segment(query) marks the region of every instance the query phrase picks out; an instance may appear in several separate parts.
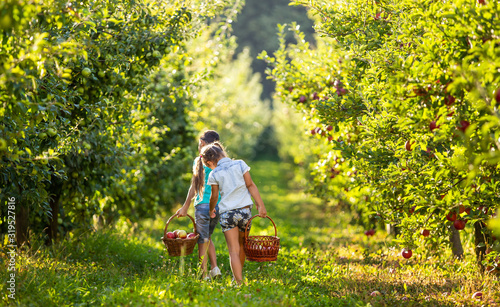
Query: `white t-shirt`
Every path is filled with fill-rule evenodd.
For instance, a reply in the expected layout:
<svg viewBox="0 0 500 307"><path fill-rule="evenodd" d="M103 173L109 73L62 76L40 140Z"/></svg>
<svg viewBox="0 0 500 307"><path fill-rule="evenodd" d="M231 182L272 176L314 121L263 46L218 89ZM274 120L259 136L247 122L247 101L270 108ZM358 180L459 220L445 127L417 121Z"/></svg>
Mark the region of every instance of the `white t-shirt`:
<svg viewBox="0 0 500 307"><path fill-rule="evenodd" d="M249 205L254 205L245 182L243 175L251 169L243 160L232 160L226 157L219 160L216 168L210 173L207 183L209 185L218 185L220 194L219 211L220 214L231 210L245 207Z"/></svg>

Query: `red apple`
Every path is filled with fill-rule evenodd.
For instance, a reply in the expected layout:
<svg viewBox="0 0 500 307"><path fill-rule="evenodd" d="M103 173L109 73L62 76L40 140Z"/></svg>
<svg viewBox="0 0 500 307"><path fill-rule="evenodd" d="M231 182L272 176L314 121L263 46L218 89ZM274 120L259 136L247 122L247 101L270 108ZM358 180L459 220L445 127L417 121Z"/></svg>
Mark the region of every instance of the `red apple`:
<svg viewBox="0 0 500 307"><path fill-rule="evenodd" d="M407 248L403 249L401 253L402 257L403 257L407 259L409 259L412 255L412 250L410 249L405 249Z"/></svg>
<svg viewBox="0 0 500 307"><path fill-rule="evenodd" d="M313 129L310 131L311 135L315 135L316 133L316 129Z"/></svg>
<svg viewBox="0 0 500 307"><path fill-rule="evenodd" d="M342 96L346 94L347 94L347 90L344 88L337 88L337 91L336 92L338 96Z"/></svg>
<svg viewBox="0 0 500 307"><path fill-rule="evenodd" d="M421 88L414 88L413 91L417 96L423 96L427 95L427 91L425 89Z"/></svg>
<svg viewBox="0 0 500 307"><path fill-rule="evenodd" d="M436 124L436 121L432 121L429 125L430 130L432 131L440 127Z"/></svg>
<svg viewBox="0 0 500 307"><path fill-rule="evenodd" d="M187 235L187 239L195 238L196 237L196 233L190 233Z"/></svg>
<svg viewBox="0 0 500 307"><path fill-rule="evenodd" d="M334 128L330 125L328 125L326 129L328 131L330 131Z"/></svg>
<svg viewBox="0 0 500 307"><path fill-rule="evenodd" d="M369 229L371 230L367 230L363 233L367 236L373 236L375 234L375 230L373 229Z"/></svg>
<svg viewBox="0 0 500 307"><path fill-rule="evenodd" d="M177 234L179 238L184 239L187 237L187 232L184 230L179 230Z"/></svg>
<svg viewBox="0 0 500 307"><path fill-rule="evenodd" d="M461 130L464 134L466 130L470 125L471 124L467 121L463 120L461 121L460 122L458 127L457 125L457 129Z"/></svg>
<svg viewBox="0 0 500 307"><path fill-rule="evenodd" d="M422 229L421 231L421 235L425 237L428 237L430 235L430 231L427 229Z"/></svg>
<svg viewBox="0 0 500 307"><path fill-rule="evenodd" d="M167 232L166 237L170 239L174 239L176 238L176 234L173 232Z"/></svg>
<svg viewBox="0 0 500 307"><path fill-rule="evenodd" d="M499 89L498 88L496 92L495 99L497 104L500 104L500 88Z"/></svg>
<svg viewBox="0 0 500 307"><path fill-rule="evenodd" d="M455 220L453 224L454 226L457 230L461 230L465 228L466 222L465 220Z"/></svg>
<svg viewBox="0 0 500 307"><path fill-rule="evenodd" d="M314 100L318 100L319 98L318 94L316 93L318 92L314 92L312 100L313 99Z"/></svg>
<svg viewBox="0 0 500 307"><path fill-rule="evenodd" d="M449 94L446 98L445 96L445 104L449 106L450 105L452 105L455 101L455 97L454 97L450 95Z"/></svg>
<svg viewBox="0 0 500 307"><path fill-rule="evenodd" d="M301 97L300 95L299 102L301 103L305 103L306 101L306 97L302 95Z"/></svg>
<svg viewBox="0 0 500 307"><path fill-rule="evenodd" d="M177 230L173 230L175 231L173 232L175 236L175 238L178 238L178 232L181 230L175 229Z"/></svg>
<svg viewBox="0 0 500 307"><path fill-rule="evenodd" d="M446 217L446 219L452 222L453 222L457 219L457 215L456 212L451 211L451 213L450 211Z"/></svg>
<svg viewBox="0 0 500 307"><path fill-rule="evenodd" d="M408 151L412 151L411 145L413 144L409 141L406 141L405 145L405 149Z"/></svg>
<svg viewBox="0 0 500 307"><path fill-rule="evenodd" d="M482 294L483 296L482 292L475 292L472 296L472 298L478 299L482 299Z"/></svg>
<svg viewBox="0 0 500 307"><path fill-rule="evenodd" d="M409 209L409 214L413 214L415 210L416 206L414 206Z"/></svg>
<svg viewBox="0 0 500 307"><path fill-rule="evenodd" d="M463 214L461 213L465 212L465 206L461 205L459 207L459 214Z"/></svg>

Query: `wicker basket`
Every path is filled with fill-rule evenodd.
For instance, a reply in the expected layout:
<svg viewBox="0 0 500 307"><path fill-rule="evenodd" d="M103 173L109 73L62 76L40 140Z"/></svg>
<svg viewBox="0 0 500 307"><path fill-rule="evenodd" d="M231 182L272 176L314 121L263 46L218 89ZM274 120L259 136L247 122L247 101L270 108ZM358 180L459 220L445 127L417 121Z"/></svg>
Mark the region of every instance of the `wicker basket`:
<svg viewBox="0 0 500 307"><path fill-rule="evenodd" d="M263 262L270 261L276 261L277 257L280 247L280 239L277 235L276 225L273 220L268 216L267 217L273 224L275 231L275 236L248 236L249 232L248 228L251 223L252 219L259 215L255 215L248 221L245 232L244 249L246 256L249 261Z"/></svg>
<svg viewBox="0 0 500 307"><path fill-rule="evenodd" d="M164 235L161 239L165 245L167 249L169 256L185 256L190 255L193 251L198 241L199 235L196 231L196 225L194 220L190 215L186 215L193 221L193 231L197 236L190 238L182 239L174 238L176 239L167 238L167 232L168 226L171 220L179 214L174 214L166 223L164 231Z"/></svg>

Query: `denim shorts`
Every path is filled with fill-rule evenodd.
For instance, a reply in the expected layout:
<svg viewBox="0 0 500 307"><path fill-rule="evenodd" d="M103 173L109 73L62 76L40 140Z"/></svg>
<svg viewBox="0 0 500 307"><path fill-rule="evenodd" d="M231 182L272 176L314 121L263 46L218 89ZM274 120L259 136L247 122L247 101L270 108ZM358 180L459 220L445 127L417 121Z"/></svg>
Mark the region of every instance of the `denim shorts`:
<svg viewBox="0 0 500 307"><path fill-rule="evenodd" d="M216 218L210 218L209 209L209 203L202 203L195 206L195 220L197 232L200 236L197 243L203 243L208 242L219 220L219 209L216 205Z"/></svg>
<svg viewBox="0 0 500 307"><path fill-rule="evenodd" d="M251 218L251 207L249 206L247 207L235 209L225 212L220 215L220 223L223 233L234 228L238 227L240 232L245 232L246 227L248 222ZM248 229L250 232L251 225L249 225Z"/></svg>

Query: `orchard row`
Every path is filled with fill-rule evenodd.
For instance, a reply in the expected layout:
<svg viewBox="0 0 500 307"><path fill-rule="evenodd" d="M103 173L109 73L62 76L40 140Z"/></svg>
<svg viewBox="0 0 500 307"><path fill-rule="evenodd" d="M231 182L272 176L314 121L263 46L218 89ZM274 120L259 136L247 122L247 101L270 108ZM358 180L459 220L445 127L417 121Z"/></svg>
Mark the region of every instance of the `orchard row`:
<svg viewBox="0 0 500 307"><path fill-rule="evenodd" d="M401 247L403 257L432 252L440 255L443 244L450 246L455 257L463 257L463 250L460 231L472 231L478 262L482 267L498 273L500 245L492 231L500 200L500 28L499 22L500 6L497 1L398 1L384 0L372 2L354 1L347 6L323 1L310 2L297 0L293 4L307 6L314 16L318 36L314 47L309 44L297 25L292 24L288 29L295 34L297 43L289 47L285 43L286 26L280 26L281 47L272 57L264 53L259 56L271 65L268 74L277 82L277 97L299 112L304 120L303 131L317 142L309 142L311 155L316 158L311 167L313 191L334 205L347 207L358 214L370 237L374 229L390 224L396 229L396 241ZM288 149L288 154L300 162L304 155Z"/></svg>
<svg viewBox="0 0 500 307"><path fill-rule="evenodd" d="M221 28L242 7L218 1L193 1L188 5L154 0L126 1L118 0L71 2L59 0L43 1L24 1L10 0L1 2L0 40L0 197L3 201L13 196L18 200L16 222L18 246L29 242L29 233L44 237L49 241L72 229L84 230L94 224L112 223L121 217L132 220L167 210L185 197L193 158L196 151L196 134L204 127L198 114L210 116L210 112L199 112L204 102L209 110L213 104L203 93L218 86L226 69L231 66L235 48L229 27ZM236 60L243 80L248 80L247 59ZM226 118L234 118L235 113L227 114L216 109L219 121L227 123ZM6 206L2 206L1 230L7 230ZM252 87L256 94L240 100L244 102L259 95L258 88ZM226 98L233 98L237 93L218 92ZM247 84L233 84L234 89L246 89ZM214 130L220 122L206 122ZM223 101L216 96L210 99L219 102ZM247 117L256 118L251 110Z"/></svg>

